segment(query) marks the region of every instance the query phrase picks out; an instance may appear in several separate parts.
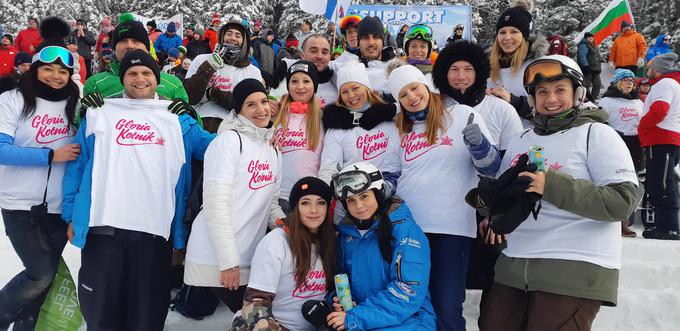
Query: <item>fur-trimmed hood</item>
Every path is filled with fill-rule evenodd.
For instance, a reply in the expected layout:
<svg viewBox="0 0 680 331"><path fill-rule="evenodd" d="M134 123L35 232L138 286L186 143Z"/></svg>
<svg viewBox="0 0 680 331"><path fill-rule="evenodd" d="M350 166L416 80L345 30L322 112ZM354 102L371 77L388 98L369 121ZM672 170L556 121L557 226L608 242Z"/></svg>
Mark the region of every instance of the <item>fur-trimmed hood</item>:
<svg viewBox="0 0 680 331"><path fill-rule="evenodd" d="M468 41L460 41L454 45L447 46L439 55L433 69L432 75L434 86L440 90L440 92L454 99L460 103L473 107L483 100L490 72L490 62L488 57L483 48ZM464 61L468 62L474 67L476 75L474 84L468 88L464 94L449 85L447 76L449 68L457 61Z"/></svg>
<svg viewBox="0 0 680 331"><path fill-rule="evenodd" d="M541 35L531 34L527 40L529 43L529 51L525 60L531 60L536 59L542 56L547 55L550 45L548 41L545 37Z"/></svg>

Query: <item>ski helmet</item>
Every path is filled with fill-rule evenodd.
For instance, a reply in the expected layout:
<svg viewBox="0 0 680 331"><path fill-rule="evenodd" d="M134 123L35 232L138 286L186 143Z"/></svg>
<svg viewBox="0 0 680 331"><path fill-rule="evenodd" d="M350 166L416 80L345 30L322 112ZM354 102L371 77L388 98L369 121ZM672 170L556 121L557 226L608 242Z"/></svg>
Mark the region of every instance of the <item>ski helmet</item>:
<svg viewBox="0 0 680 331"><path fill-rule="evenodd" d="M333 177L331 185L336 199L343 201L352 195L360 193L370 189L376 189L384 198L386 190L385 183L382 174L376 166L368 162L363 161L351 164L342 169L338 174Z"/></svg>
<svg viewBox="0 0 680 331"><path fill-rule="evenodd" d="M550 55L541 57L533 61L525 68L523 82L528 95L527 101L531 107L535 107L535 101L534 94L536 85L542 81L548 82L560 80L566 78L570 79L574 86L574 107L578 107L584 102L587 91L583 84L584 80L583 74L577 63L571 58L561 55Z"/></svg>

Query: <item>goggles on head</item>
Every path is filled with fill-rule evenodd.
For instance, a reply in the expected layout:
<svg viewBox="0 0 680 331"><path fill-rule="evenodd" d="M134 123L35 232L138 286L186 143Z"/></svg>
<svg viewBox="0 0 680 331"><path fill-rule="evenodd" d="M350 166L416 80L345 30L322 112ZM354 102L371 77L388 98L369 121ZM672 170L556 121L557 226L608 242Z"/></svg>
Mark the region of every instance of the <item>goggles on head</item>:
<svg viewBox="0 0 680 331"><path fill-rule="evenodd" d="M553 81L565 78L582 78L582 74L565 66L561 62L554 60L541 60L543 61L538 61L531 64L525 69L523 82L525 87L533 86L540 81Z"/></svg>
<svg viewBox="0 0 680 331"><path fill-rule="evenodd" d="M336 175L332 181L332 185L334 193L337 199L341 200L345 200L348 196L360 193L370 188L372 183L376 181L382 180L382 175L379 171L371 173L370 174L360 170L353 170Z"/></svg>
<svg viewBox="0 0 680 331"><path fill-rule="evenodd" d="M410 27L407 31L405 35L405 39L421 39L427 41L432 41L433 37L433 33L432 29L428 26L423 24L417 24Z"/></svg>
<svg viewBox="0 0 680 331"><path fill-rule="evenodd" d="M358 27L359 22L362 20L362 17L358 15L354 14L350 15L348 15L341 19L340 24L340 29L343 34L349 27Z"/></svg>
<svg viewBox="0 0 680 331"><path fill-rule="evenodd" d="M74 58L68 49L62 47L56 46L47 46L33 56L32 63L39 62L37 61L47 64L51 64L58 60L60 60L63 65L70 69L74 68Z"/></svg>

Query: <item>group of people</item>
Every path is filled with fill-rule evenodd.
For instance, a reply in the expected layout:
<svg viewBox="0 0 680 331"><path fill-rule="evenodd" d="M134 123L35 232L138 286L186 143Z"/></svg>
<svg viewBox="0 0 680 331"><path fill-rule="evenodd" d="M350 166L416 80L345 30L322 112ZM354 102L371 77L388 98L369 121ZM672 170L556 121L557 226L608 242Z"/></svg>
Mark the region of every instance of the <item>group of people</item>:
<svg viewBox="0 0 680 331"><path fill-rule="evenodd" d="M588 96L588 73L581 68L595 65L588 53L576 61L563 55L547 55L549 42L532 32L531 2L521 1L504 11L496 22L496 37L489 51L470 41L453 38L433 61L433 29L420 23L401 32L403 58L390 46L380 18L349 15L338 22L343 53L331 61L335 38L305 30L298 34L300 59L283 58L255 65L250 55L268 53L272 35L264 27L213 18L205 53L195 54L182 79L164 71L153 53L171 52L180 37L122 15L104 43L113 51L107 69L86 79L81 91L73 76L78 60L68 46L69 24L54 16L38 22L41 40L16 86L0 95L0 206L7 236L25 268L0 290L0 329L33 330L67 241L82 250L77 295L89 330L163 330L170 300L170 275L174 251L186 251L182 281L187 285L207 289L234 313L231 330L465 330L463 307L468 287L483 290L478 323L481 330L532 330L589 329L601 306L616 306L623 234L630 235L624 224L639 204L639 172L646 168L645 190L656 216L656 226L642 233L647 238L679 240L677 176L673 170L679 161L680 67L676 53L663 53L646 62L649 89L645 102L639 101L634 72L621 67L597 106Z"/></svg>

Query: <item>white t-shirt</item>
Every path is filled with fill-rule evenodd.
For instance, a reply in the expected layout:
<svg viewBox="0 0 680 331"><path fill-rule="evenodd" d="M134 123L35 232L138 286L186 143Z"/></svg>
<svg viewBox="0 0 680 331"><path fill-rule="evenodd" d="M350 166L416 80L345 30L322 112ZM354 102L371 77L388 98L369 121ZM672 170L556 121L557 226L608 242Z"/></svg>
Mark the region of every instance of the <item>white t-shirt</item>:
<svg viewBox="0 0 680 331"><path fill-rule="evenodd" d="M204 171L204 181L216 181L231 187L229 206L231 213L230 218L236 240L240 262L240 267L248 269L257 244L265 234L270 214L270 206L273 198L280 188L281 160L276 150L269 145L253 141L247 134L240 134L242 145L242 152L239 151L239 137L233 130L226 130L215 138L209 146L205 154ZM200 211L194 222L188 244L186 256L187 261L198 264L218 266L216 249L209 236L204 211Z"/></svg>
<svg viewBox="0 0 680 331"><path fill-rule="evenodd" d="M492 137L497 144L500 150L506 150L513 139L523 131L522 123L519 116L512 105L497 97L489 95L484 98L484 100L473 108L481 115Z"/></svg>
<svg viewBox="0 0 680 331"><path fill-rule="evenodd" d="M285 133L282 127L277 128L275 135L281 151L283 161L280 199L288 200L290 192L294 184L301 178L308 176L316 176L319 170L320 162L324 139L324 135L323 128L320 126L319 141L315 150L310 150L307 139L305 114L301 114L289 113L287 120L287 129Z"/></svg>
<svg viewBox="0 0 680 331"><path fill-rule="evenodd" d="M57 149L72 142L75 131L68 128L68 121L65 114L66 101L52 102L36 97L36 109L34 114L27 118L22 118L22 110L24 106L24 100L19 90L15 89L4 93L0 95L0 133L14 137L14 145L24 147ZM45 187L47 183L48 166L0 166L0 208L11 210L21 210L28 211L32 206L42 203ZM62 190L62 181L65 169L65 163L53 162L47 193L48 212L54 214L60 214L63 197Z"/></svg>
<svg viewBox="0 0 680 331"><path fill-rule="evenodd" d="M335 167L339 164L341 168L353 163L362 161L366 161L370 162L383 172L397 172L401 170L401 165L399 161L399 136L398 131L394 122L390 121L381 123L369 131L357 126L349 130L331 129L326 132L323 151L321 157L321 165L325 166L329 165ZM331 178L321 178L328 182Z"/></svg>
<svg viewBox="0 0 680 331"><path fill-rule="evenodd" d="M244 79L251 78L263 81L260 70L252 64L245 67L239 68L230 65L226 65L214 73L210 79L208 86L210 88L218 88L223 91L232 91L235 86ZM196 109L201 117L209 118L210 117L225 119L229 111L211 101L205 101ZM200 66L212 56L212 54L201 54L196 57L187 71L186 79L191 78L197 71Z"/></svg>
<svg viewBox="0 0 680 331"><path fill-rule="evenodd" d="M643 109L643 102L638 99L630 100L622 98L604 97L598 104L609 114L608 123L611 127L627 136L637 136L637 131Z"/></svg>
<svg viewBox="0 0 680 331"><path fill-rule="evenodd" d="M644 116L649 110L652 104L657 101L662 101L667 103L671 106L669 112L661 122L656 125L657 127L674 132L680 132L680 83L671 78L663 78L653 85L645 101L642 116Z"/></svg>
<svg viewBox="0 0 680 331"><path fill-rule="evenodd" d="M321 260L316 252L313 252L312 257L313 266L308 275L304 284L299 287L296 285L293 255L289 245L287 235L280 227L273 230L260 241L252 259L251 272L247 287L275 294L272 304L272 313L275 319L289 330L314 331L315 327L305 320L301 313L301 307L307 300L323 300L326 292L325 274Z"/></svg>
<svg viewBox="0 0 680 331"><path fill-rule="evenodd" d="M482 132L492 145L495 143L485 125L483 118L470 107L459 104L448 108L446 113L451 117L446 132L438 137L435 145L430 145L427 141L425 120L414 123L413 130L402 137L401 142L400 158L402 166L402 173L397 186L397 193L409 206L416 222L426 233L446 234L472 237L476 236L475 210L465 203L464 197L469 190L477 186L478 179L471 155L464 142L462 131L467 124L470 113L475 113L474 122L478 124Z"/></svg>
<svg viewBox="0 0 680 331"><path fill-rule="evenodd" d="M90 227L107 226L158 235L168 239L175 210L175 191L182 165L186 162L181 126L177 116L166 111L171 101L156 100L108 99L103 107L88 110L86 117L87 121L86 135L94 134L95 139L91 197Z"/></svg>
<svg viewBox="0 0 680 331"><path fill-rule="evenodd" d="M536 221L532 215L508 236L507 247L503 252L509 257L561 259L590 262L606 268L619 269L621 265L621 254L622 246L619 222L595 221L560 209L544 200ZM546 167L569 175L577 179L588 180L599 186L627 182L638 183L632 160L625 144L613 129L601 123L583 125L550 135L542 136L530 131L512 142L502 161L499 173L505 172L521 155L526 153L531 145L544 147ZM590 127L590 145L586 147Z"/></svg>
<svg viewBox="0 0 680 331"><path fill-rule="evenodd" d="M521 97L525 97L528 95L523 84L523 75L526 68L531 61L525 61L522 66L521 69L514 74L512 72L512 68L504 68L500 69L500 79L495 83L490 77L487 81L487 88L500 87L504 87L507 91L513 95ZM521 120L524 128L529 129L534 127L532 122L522 118Z"/></svg>

